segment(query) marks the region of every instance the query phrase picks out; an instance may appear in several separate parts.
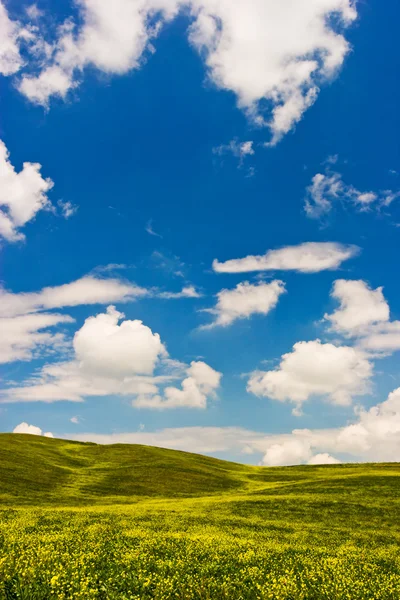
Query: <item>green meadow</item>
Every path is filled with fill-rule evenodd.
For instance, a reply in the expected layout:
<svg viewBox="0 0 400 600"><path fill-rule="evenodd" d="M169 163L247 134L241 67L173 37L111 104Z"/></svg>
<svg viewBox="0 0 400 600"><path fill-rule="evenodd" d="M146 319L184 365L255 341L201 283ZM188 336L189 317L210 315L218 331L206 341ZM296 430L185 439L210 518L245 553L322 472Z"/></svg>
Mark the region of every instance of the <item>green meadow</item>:
<svg viewBox="0 0 400 600"><path fill-rule="evenodd" d="M145 600L151 599L242 600L270 599L283 600L399 600L400 594L400 464L341 465L273 468L244 466L194 454L135 445L104 446L16 434L0 434L0 600L82 599Z"/></svg>

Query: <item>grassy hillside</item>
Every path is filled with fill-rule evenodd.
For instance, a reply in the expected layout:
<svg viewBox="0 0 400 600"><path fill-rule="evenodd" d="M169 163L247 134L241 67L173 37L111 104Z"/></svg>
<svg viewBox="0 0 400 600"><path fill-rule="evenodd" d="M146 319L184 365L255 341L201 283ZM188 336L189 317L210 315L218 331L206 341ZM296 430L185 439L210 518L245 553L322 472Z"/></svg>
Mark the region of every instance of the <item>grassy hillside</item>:
<svg viewBox="0 0 400 600"><path fill-rule="evenodd" d="M0 435L0 600L96 599L113 600L399 600L400 589L400 464L270 468L243 466L193 454L140 446L101 446L19 435Z"/></svg>
<svg viewBox="0 0 400 600"><path fill-rule="evenodd" d="M0 434L0 503L16 505L54 504L59 505L84 505L127 503L135 502L142 497L176 498L228 494L243 492L248 496L256 495L309 494L314 498L330 495L348 499L355 495L360 497L393 496L400 493L400 465L395 464L379 465L359 465L307 466L272 468L246 466L196 454L147 446L120 444L107 446L19 434Z"/></svg>
<svg viewBox="0 0 400 600"><path fill-rule="evenodd" d="M252 473L252 468L195 454L138 445L116 445L108 446L60 440L29 435L11 434L0 434L0 503L25 504L49 503L84 504L127 502L135 501L137 497L181 497L220 493L240 488L246 485L246 480Z"/></svg>

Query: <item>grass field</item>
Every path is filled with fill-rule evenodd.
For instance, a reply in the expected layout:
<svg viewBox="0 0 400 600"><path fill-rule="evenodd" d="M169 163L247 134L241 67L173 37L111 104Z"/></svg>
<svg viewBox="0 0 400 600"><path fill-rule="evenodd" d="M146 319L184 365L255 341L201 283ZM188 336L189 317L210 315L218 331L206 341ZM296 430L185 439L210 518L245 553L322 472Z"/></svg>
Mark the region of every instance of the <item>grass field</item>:
<svg viewBox="0 0 400 600"><path fill-rule="evenodd" d="M272 468L250 467L186 453L140 446L100 446L29 436L0 434L0 598L30 600L92 598L120 600L175 599L217 600L221 599L332 600L399 600L400 594L400 464Z"/></svg>

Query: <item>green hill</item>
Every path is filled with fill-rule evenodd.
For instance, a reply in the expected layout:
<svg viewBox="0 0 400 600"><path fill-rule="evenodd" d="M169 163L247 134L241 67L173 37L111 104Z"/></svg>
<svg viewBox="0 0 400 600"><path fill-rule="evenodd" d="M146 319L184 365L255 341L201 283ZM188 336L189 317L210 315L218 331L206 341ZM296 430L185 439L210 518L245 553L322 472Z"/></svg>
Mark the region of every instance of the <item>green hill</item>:
<svg viewBox="0 0 400 600"><path fill-rule="evenodd" d="M136 445L104 446L24 435L0 434L0 600L100 599L99 600L394 600L400 597L400 464L308 466L273 468L246 466L189 453Z"/></svg>
<svg viewBox="0 0 400 600"><path fill-rule="evenodd" d="M139 497L187 497L219 493L244 487L247 476L252 475L252 468L190 453L138 445L119 444L107 446L19 434L0 434L0 503L23 504L51 503L60 504L90 504L116 502L129 503Z"/></svg>
<svg viewBox="0 0 400 600"><path fill-rule="evenodd" d="M400 468L397 464L377 465L341 465L312 467L306 466L277 468L255 467L238 464L196 454L147 446L119 444L109 446L17 434L0 434L0 502L4 504L21 505L55 504L60 505L130 504L144 497L162 498L195 497L244 493L250 498L255 495L310 494L316 497L331 495L335 497L369 496L378 494L382 496L400 495Z"/></svg>

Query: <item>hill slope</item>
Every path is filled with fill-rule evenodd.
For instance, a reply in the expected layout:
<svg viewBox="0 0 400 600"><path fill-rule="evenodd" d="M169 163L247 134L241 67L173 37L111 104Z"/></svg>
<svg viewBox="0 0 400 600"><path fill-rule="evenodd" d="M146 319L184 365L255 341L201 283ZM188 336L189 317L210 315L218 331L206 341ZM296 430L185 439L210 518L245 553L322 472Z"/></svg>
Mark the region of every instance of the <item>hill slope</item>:
<svg viewBox="0 0 400 600"><path fill-rule="evenodd" d="M138 445L126 445L118 444L109 446L16 434L0 434L0 503L10 501L15 504L56 503L102 503L119 501L130 502L138 496L163 497L184 497L206 495L225 492L243 487L247 475L252 473L252 468L190 453Z"/></svg>
<svg viewBox="0 0 400 600"><path fill-rule="evenodd" d="M79 505L130 504L143 497L158 498L197 497L214 495L222 497L245 496L248 500L271 496L277 499L289 496L313 497L313 502L329 498L334 503L370 497L400 497L400 464L376 465L339 465L312 467L307 466L274 468L246 466L196 454L147 446L118 444L109 446L17 434L0 434L0 504L17 505ZM251 505L257 507L257 501Z"/></svg>

